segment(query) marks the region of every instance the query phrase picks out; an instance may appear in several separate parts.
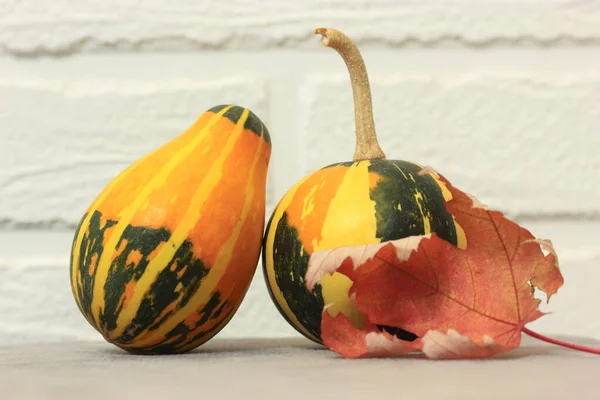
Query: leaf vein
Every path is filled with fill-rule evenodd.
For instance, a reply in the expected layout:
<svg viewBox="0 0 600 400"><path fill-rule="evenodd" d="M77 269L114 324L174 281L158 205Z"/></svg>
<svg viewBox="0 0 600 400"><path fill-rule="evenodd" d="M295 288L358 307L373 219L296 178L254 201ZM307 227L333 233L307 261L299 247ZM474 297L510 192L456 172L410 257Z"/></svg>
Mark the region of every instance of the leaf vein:
<svg viewBox="0 0 600 400"><path fill-rule="evenodd" d="M503 323L508 325L515 326L516 323L504 320L488 314L474 307L469 306L463 302L457 299L450 294L435 287L421 279L415 276L409 272L402 268L399 268L403 273L407 275L411 278L429 288L440 295L444 296L453 301L462 307L468 310L485 317L500 323ZM390 264L388 261L382 258L378 255L376 257L383 262L388 264L394 267L401 267L398 265ZM428 261L429 263L429 255L424 251ZM405 302L404 299L396 304Z"/></svg>
<svg viewBox="0 0 600 400"><path fill-rule="evenodd" d="M521 320L520 301L518 293L518 289L515 280L515 276L513 267L513 263L509 256L509 253L504 240L500 233L499 229L490 212L486 211L497 235L498 239L502 245L507 259L508 266L512 279L515 297L515 301L517 312L517 318L520 323Z"/></svg>

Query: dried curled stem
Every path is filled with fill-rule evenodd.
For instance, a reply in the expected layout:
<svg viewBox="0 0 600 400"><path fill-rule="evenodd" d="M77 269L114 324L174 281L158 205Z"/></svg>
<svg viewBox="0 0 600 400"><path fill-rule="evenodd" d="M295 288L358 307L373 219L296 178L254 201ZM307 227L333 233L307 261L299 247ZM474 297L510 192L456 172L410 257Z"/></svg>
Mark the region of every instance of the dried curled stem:
<svg viewBox="0 0 600 400"><path fill-rule="evenodd" d="M344 61L348 69L351 81L354 103L354 108L356 131L356 147L353 161L385 159L385 155L379 145L376 134L373 117L372 102L369 80L364 61L358 49L351 39L340 31L330 28L317 28L314 33L322 35L321 42L324 46L332 48L340 54Z"/></svg>

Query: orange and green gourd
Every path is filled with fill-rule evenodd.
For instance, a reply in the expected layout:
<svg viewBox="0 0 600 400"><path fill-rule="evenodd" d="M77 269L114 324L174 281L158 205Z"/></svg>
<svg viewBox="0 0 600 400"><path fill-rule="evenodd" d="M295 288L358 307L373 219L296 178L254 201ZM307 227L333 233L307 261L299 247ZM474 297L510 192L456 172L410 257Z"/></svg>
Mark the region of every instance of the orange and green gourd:
<svg viewBox="0 0 600 400"><path fill-rule="evenodd" d="M268 130L258 117L248 109L234 105L220 105L207 110L186 130L169 142L138 160L115 177L98 196L84 214L77 229L72 246L70 273L73 296L83 316L109 342L129 352L142 354L181 353L192 350L209 340L225 326L236 312L248 289L259 261L265 218L266 177L271 153L271 144Z"/></svg>
<svg viewBox="0 0 600 400"><path fill-rule="evenodd" d="M420 165L402 160L387 160L378 143L374 125L370 87L365 64L357 46L344 34L331 28L319 28L314 32L322 36L322 44L336 50L342 57L348 69L352 86L356 132L356 150L352 161L341 162L318 169L306 176L290 188L279 201L268 222L263 243L262 264L265 281L272 300L283 317L300 333L317 343L321 343L320 326L324 305L330 305L327 311L332 317L343 312L357 327L362 327L364 317L347 296L353 282L339 273L326 276L312 292L307 289L304 280L310 255L316 252L344 246L373 244L415 235L423 235L433 232L452 243L463 247L465 241L464 234L443 204L452 197L435 173L418 173L425 169ZM391 332L406 340L415 339L410 332L400 330ZM388 331L393 328L380 326Z"/></svg>

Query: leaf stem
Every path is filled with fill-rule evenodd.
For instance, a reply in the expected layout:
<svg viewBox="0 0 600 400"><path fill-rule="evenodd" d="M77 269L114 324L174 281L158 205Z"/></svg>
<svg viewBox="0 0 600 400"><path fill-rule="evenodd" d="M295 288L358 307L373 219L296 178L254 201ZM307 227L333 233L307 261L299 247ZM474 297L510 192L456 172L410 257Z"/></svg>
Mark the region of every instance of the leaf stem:
<svg viewBox="0 0 600 400"><path fill-rule="evenodd" d="M529 330L530 329L523 327L522 332L532 337L549 343L576 350L600 355L600 349L583 346L561 341L556 339L550 338L533 331Z"/></svg>
<svg viewBox="0 0 600 400"><path fill-rule="evenodd" d="M338 52L343 59L348 69L352 86L356 132L356 147L353 161L385 159L385 155L379 145L377 140L373 117L372 101L369 80L365 64L360 52L357 47L350 38L338 30L330 28L317 28L314 33L322 35L321 42L324 46L332 48Z"/></svg>

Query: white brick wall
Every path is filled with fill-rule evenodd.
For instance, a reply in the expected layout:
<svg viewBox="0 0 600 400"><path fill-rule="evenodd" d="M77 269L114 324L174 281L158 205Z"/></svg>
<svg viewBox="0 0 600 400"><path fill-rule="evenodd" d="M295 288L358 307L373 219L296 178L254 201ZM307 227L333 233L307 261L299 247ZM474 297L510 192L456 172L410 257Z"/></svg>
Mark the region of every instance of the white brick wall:
<svg viewBox="0 0 600 400"><path fill-rule="evenodd" d="M460 187L477 194L481 200L517 219L539 236L552 238L561 258L566 285L545 309L553 313L535 323L536 330L555 335L586 335L600 339L600 323L597 314L600 255L600 111L600 3L591 0L527 1L523 2L459 0L429 5L405 1L299 1L291 2L236 0L216 6L207 1L96 1L0 0L0 344L36 341L99 338L78 313L68 287L68 255L75 222L103 186L127 164L181 132L206 109L218 103L238 103L251 107L268 125L274 142L268 190L268 210L295 181L320 165L352 158L354 141L351 92L344 64L332 50L323 48L311 30L322 25L340 28L358 41L371 74L377 131L388 158L407 159L434 166ZM259 269L245 303L220 336L293 336L297 334L280 317L267 296Z"/></svg>
<svg viewBox="0 0 600 400"><path fill-rule="evenodd" d="M378 43L393 46L409 44L435 44L456 41L472 45L484 45L508 42L545 44L560 42L597 41L600 31L600 4L593 0L526 0L522 1L486 0L482 3L474 0L454 0L442 2L423 2L407 0L307 0L284 2L277 0L232 0L225 2L202 0L155 1L119 0L98 1L90 0L3 0L0 6L0 45L6 52L16 54L63 53L100 50L169 50L173 49L294 47L300 44L310 47L311 28L324 23L352 33L357 41Z"/></svg>
<svg viewBox="0 0 600 400"><path fill-rule="evenodd" d="M550 77L538 77L538 71L523 71L516 74L506 72L490 74L471 73L445 78L437 74L417 75L403 73L377 75L371 82L378 121L377 130L381 146L386 149L388 158L400 158L431 165L465 189L486 198L488 205L518 215L566 213L585 214L600 213L600 157L600 74L585 76L570 71ZM347 115L352 111L352 98L347 76L326 76L306 81L305 106L299 110L303 124L299 135L310 144L303 155L307 165L314 167L335 162L341 154L353 155L354 142L349 139L353 129L354 120L329 117ZM337 152L326 152L321 149L333 149Z"/></svg>
<svg viewBox="0 0 600 400"><path fill-rule="evenodd" d="M26 224L55 220L73 224L81 218L81 206L97 195L98 189L104 185L131 161L161 145L185 129L193 121L189 118L198 113L200 107L227 101L241 102L251 107L259 116L267 113L266 89L264 81L250 77L226 77L216 80L165 79L161 80L115 79L105 76L99 79L77 82L68 78L41 80L7 78L0 81L0 103L9 113L0 114L0 124L8 135L3 144L0 166L3 198L0 218ZM40 207L40 198L44 199L44 207Z"/></svg>

